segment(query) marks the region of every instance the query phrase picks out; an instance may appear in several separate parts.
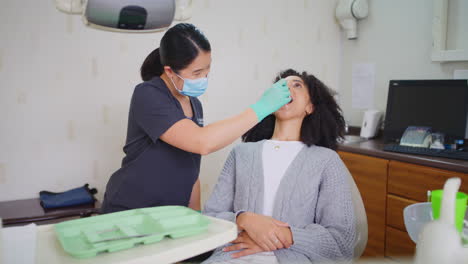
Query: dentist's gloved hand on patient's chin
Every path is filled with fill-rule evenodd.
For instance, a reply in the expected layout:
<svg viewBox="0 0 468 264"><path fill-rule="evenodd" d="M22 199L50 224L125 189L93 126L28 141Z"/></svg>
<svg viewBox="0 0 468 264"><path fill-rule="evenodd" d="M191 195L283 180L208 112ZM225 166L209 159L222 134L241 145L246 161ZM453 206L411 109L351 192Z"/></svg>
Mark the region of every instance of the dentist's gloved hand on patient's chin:
<svg viewBox="0 0 468 264"><path fill-rule="evenodd" d="M262 96L255 104L251 105L251 107L257 115L259 122L263 120L267 116L273 113L279 109L283 106L291 101L289 89L287 85L287 81L285 79L281 79L273 84L269 89L264 92Z"/></svg>

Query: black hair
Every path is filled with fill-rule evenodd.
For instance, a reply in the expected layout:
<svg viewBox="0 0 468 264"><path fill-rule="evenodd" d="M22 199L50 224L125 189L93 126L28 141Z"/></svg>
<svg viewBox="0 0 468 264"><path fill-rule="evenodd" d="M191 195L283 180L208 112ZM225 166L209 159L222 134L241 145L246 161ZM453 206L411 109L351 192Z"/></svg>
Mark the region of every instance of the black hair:
<svg viewBox="0 0 468 264"><path fill-rule="evenodd" d="M337 140L344 137L344 133L345 123L341 109L334 98L335 92L330 89L322 82L313 75L310 75L305 71L301 73L291 69L281 72L280 76L284 78L288 76L298 76L303 80L308 89L310 100L314 107L314 111L310 114L304 117L301 128L300 136L300 140L308 146L315 145L325 147L331 149L336 150L337 146ZM276 119L275 115L271 114L264 119L242 136L242 142L256 142L265 139L270 139L273 135ZM279 80L277 76L275 82Z"/></svg>
<svg viewBox="0 0 468 264"><path fill-rule="evenodd" d="M170 66L173 71L177 72L187 67L198 55L200 51L209 52L212 50L208 40L201 31L192 24L184 23L180 23L167 30L160 42L160 47L152 51L146 58L141 67L140 71L143 81L148 81L155 77L163 74L164 70L163 66Z"/></svg>

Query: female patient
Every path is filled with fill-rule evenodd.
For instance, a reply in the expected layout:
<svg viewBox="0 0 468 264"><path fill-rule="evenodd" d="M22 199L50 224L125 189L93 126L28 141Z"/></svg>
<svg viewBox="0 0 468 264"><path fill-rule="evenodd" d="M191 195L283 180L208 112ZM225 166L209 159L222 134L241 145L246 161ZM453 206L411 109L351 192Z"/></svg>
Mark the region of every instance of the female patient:
<svg viewBox="0 0 468 264"><path fill-rule="evenodd" d="M344 122L341 112L330 91L321 81L305 72L301 74L292 70L287 70L280 75L287 80L291 95L292 101L254 127L243 136L243 143L235 147L231 152L211 196L205 205L204 214L236 222L241 233L232 243L217 249L205 263L308 263L327 260L348 260L352 258L355 236L355 222L348 171L335 151L337 139L343 136Z"/></svg>

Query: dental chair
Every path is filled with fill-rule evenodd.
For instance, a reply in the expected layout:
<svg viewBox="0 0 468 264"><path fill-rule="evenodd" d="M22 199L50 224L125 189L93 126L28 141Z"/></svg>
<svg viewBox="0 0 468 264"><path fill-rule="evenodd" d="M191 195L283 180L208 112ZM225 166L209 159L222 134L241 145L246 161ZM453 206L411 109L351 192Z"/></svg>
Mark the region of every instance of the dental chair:
<svg viewBox="0 0 468 264"><path fill-rule="evenodd" d="M352 196L355 218L356 216L356 239L354 249L354 259L356 260L360 258L364 251L366 247L368 238L368 228L367 217L364 205L358 188L352 176L350 176L350 181Z"/></svg>

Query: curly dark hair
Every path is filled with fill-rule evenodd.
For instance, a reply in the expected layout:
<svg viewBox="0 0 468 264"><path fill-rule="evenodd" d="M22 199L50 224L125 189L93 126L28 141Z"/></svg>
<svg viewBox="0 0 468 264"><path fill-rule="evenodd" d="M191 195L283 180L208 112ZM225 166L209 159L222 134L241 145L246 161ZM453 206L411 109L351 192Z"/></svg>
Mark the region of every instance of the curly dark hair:
<svg viewBox="0 0 468 264"><path fill-rule="evenodd" d="M322 82L313 75L309 75L306 71L300 73L292 69L289 69L281 72L280 76L284 78L288 76L297 76L301 78L307 86L309 93L311 102L314 107L314 111L305 117L302 123L300 135L300 140L308 146L314 145L336 150L338 139L343 138L345 123L341 109L335 100L333 96L336 93L330 89ZM242 142L256 142L265 139L269 139L273 136L276 118L272 113L251 129L242 136ZM275 82L280 79L276 76Z"/></svg>

